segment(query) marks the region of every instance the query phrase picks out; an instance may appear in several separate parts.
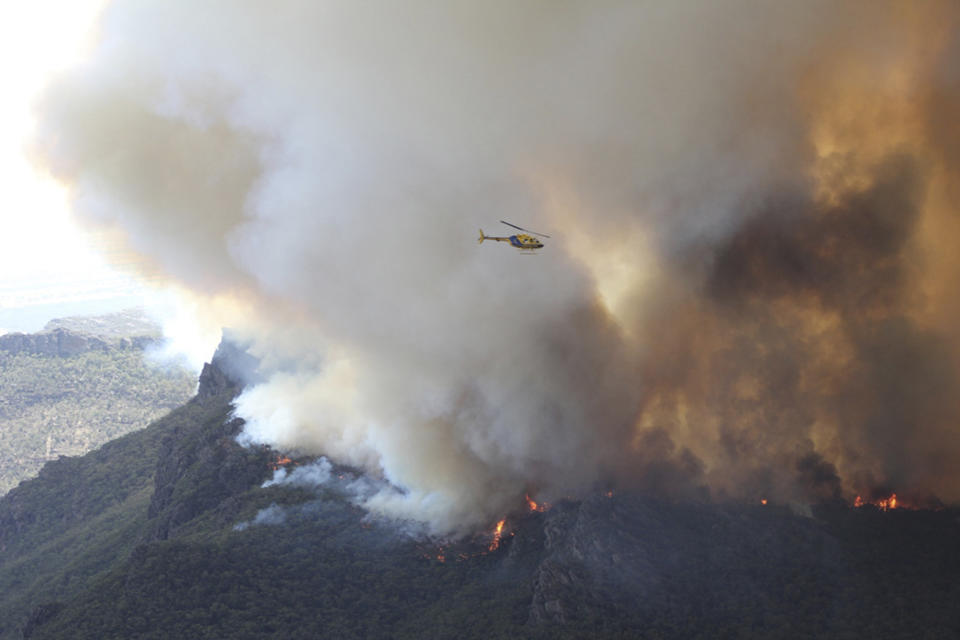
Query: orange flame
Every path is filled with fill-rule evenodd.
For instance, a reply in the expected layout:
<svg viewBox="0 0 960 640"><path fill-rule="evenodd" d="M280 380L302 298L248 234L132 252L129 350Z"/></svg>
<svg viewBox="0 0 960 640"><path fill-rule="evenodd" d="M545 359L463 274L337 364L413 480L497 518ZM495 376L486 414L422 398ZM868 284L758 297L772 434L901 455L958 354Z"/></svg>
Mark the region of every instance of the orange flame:
<svg viewBox="0 0 960 640"><path fill-rule="evenodd" d="M501 540L502 532L505 522L502 518L497 524L494 531L493 539L489 546L489 551L495 551L500 545Z"/></svg>
<svg viewBox="0 0 960 640"><path fill-rule="evenodd" d="M871 504L884 511L901 508L901 509L905 508L909 509L910 507L902 504L902 501L898 500L896 493L892 493L889 497L870 502L863 500L861 496L856 496L853 505L855 508L859 508L867 504Z"/></svg>
<svg viewBox="0 0 960 640"><path fill-rule="evenodd" d="M527 505L530 511L540 512L544 512L550 507L549 503L538 503L531 498L528 494L525 494Z"/></svg>
<svg viewBox="0 0 960 640"><path fill-rule="evenodd" d="M282 467L293 462L290 458L284 455L278 455L274 461L270 465L273 470L278 470Z"/></svg>
<svg viewBox="0 0 960 640"><path fill-rule="evenodd" d="M762 498L761 500L761 504L765 506L768 502L766 498Z"/></svg>
<svg viewBox="0 0 960 640"><path fill-rule="evenodd" d="M880 500L875 505L885 511L889 509L897 509L897 498L894 492L889 498Z"/></svg>

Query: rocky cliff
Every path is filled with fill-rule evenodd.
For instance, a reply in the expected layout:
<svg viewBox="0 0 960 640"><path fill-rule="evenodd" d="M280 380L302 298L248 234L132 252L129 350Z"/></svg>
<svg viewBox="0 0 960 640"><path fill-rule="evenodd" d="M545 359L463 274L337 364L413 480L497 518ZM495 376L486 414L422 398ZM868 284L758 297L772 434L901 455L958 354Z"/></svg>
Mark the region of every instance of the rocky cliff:
<svg viewBox="0 0 960 640"><path fill-rule="evenodd" d="M132 308L117 312L91 316L73 316L53 319L46 323L43 332L51 332L57 329L63 329L76 333L100 337L108 340L136 336L150 336L159 337L162 332L161 326L154 320L148 316L144 310L139 308Z"/></svg>
<svg viewBox="0 0 960 640"><path fill-rule="evenodd" d="M197 518L201 513L221 506L231 498L264 481L269 475L271 453L265 447L243 447L237 443L236 436L244 425L242 420L230 417L230 402L242 388L244 371L255 369L256 362L231 342L225 340L218 348L211 362L205 365L200 376L197 396L192 402L211 408L210 419L201 424L181 424L171 430L161 443L154 480L154 490L148 511L152 526L146 537L147 541L166 539L179 527Z"/></svg>
<svg viewBox="0 0 960 640"><path fill-rule="evenodd" d="M0 351L12 354L22 353L54 357L68 357L91 351L107 352L111 350L142 350L159 339L155 336L137 336L107 339L92 335L78 333L65 329L60 328L45 332L28 334L14 333L0 335Z"/></svg>

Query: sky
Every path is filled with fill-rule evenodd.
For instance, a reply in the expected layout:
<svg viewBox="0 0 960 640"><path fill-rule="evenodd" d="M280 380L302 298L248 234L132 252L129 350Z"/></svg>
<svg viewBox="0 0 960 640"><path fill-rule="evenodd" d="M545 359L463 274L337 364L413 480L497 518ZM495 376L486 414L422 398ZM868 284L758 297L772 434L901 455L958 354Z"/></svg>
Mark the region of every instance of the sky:
<svg viewBox="0 0 960 640"><path fill-rule="evenodd" d="M104 4L102 0L42 0L7 4L0 26L0 75L4 78L0 108L0 173L3 185L0 201L0 331L37 331L51 318L107 312L150 303L149 276L137 269L139 257L124 250L106 230L82 229L71 215L65 189L28 159L27 145L35 119L32 107L38 93L54 74L81 63L89 54L95 35L95 22Z"/></svg>

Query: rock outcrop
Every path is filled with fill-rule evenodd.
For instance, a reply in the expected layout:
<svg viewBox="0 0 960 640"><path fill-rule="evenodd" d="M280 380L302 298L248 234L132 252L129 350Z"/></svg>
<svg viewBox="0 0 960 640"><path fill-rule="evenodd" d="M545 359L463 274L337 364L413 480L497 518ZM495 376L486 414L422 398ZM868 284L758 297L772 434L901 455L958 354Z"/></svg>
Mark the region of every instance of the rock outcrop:
<svg viewBox="0 0 960 640"><path fill-rule="evenodd" d="M90 351L108 352L114 349L123 350L142 350L159 340L154 336L137 336L108 340L95 336L77 333L64 329L55 329L51 331L31 334L13 333L0 336L0 351L15 354L22 353L52 357L67 357Z"/></svg>
<svg viewBox="0 0 960 640"><path fill-rule="evenodd" d="M243 388L242 371L254 371L257 362L242 349L225 339L218 348L210 363L205 364L200 377L197 396L193 399L195 419L175 426L161 442L148 516L153 523L147 540L165 540L179 528L206 511L217 507L233 496L244 492L264 481L269 473L270 452L264 447L244 447L237 443L236 436L243 427L243 420L231 417L233 399Z"/></svg>

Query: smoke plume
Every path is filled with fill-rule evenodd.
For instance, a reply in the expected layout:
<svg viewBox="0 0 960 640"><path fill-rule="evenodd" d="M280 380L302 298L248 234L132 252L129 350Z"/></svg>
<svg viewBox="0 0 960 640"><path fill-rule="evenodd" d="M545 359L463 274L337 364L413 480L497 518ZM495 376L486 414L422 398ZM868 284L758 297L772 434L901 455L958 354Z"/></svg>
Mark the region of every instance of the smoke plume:
<svg viewBox="0 0 960 640"><path fill-rule="evenodd" d="M550 500L598 486L631 485L675 495L807 501L847 497L884 485L920 499L960 500L957 310L960 149L960 14L955 3L837 2L419 2L208 1L203 4L116 0L103 12L98 49L87 63L56 79L40 103L35 156L72 189L76 213L87 224L115 227L158 269L251 343L265 377L236 401L250 439L364 468L390 487L363 500L372 513L426 523L434 534L458 534L493 523L530 493ZM478 226L492 235L501 218L553 236L534 258L500 244L475 244Z"/></svg>

